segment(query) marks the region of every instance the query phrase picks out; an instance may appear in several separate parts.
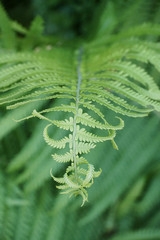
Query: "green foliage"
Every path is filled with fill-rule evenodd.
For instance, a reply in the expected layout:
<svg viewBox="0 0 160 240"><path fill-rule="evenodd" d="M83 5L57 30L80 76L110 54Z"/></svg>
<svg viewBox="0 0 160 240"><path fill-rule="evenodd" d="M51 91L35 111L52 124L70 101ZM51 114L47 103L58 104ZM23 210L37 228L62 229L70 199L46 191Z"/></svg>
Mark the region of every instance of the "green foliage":
<svg viewBox="0 0 160 240"><path fill-rule="evenodd" d="M12 31L11 22L6 13L4 10L2 5L0 5L0 23L1 39L1 48L5 47L9 49L13 49L14 48L16 43L15 42L15 33Z"/></svg>
<svg viewBox="0 0 160 240"><path fill-rule="evenodd" d="M90 28L90 23L92 20L100 1L95 0L84 1L82 0L77 1L71 0L24 0L21 2L16 0L14 1L9 0L2 2L7 10L12 19L15 19L16 21L21 22L24 26L28 26L31 21L35 16L39 15L44 19L45 23L45 32L50 35L55 36L56 34L56 38L64 38L61 41L72 39L78 36L82 36L87 35L88 31ZM21 14L23 11L23 19ZM24 11L25 8L28 11Z"/></svg>
<svg viewBox="0 0 160 240"><path fill-rule="evenodd" d="M54 46L54 40L43 35L43 21L39 17L35 19L28 30L16 22L11 22L1 6L0 11L1 15L6 23L5 33L3 24L0 24L0 44L1 48L0 65L0 103L13 111L6 114L3 108L1 112L0 131L1 144L0 153L2 157L0 177L0 229L2 239L71 239L72 228L76 230L72 239L125 239L159 239L159 233L158 226L160 215L156 210L159 203L159 158L158 153L160 137L158 133L159 125L159 117L154 114L160 110L160 92L154 76L159 76L159 55L160 47L156 40L160 36L159 24L143 23L143 16L140 17L140 25L133 24L131 19L126 25L121 18L123 27L119 27L120 21L116 14L117 10L116 4L109 2L105 7L102 15L99 19L97 29L92 40L88 41L75 42L72 47L66 44L60 47ZM52 177L58 184L57 188L71 195L82 195L83 202L90 200L86 207L79 209L79 199L69 198L59 194L52 182L48 180ZM133 9L135 13L145 1L137 1L132 5L127 7L126 16ZM7 38L8 34L14 37L15 45L10 45ZM145 116L152 112L149 119L134 119ZM111 140L113 147L120 151L114 151L106 140ZM116 133L124 127L123 115L126 127L122 132ZM37 122L35 117L44 120ZM101 173L100 177L93 182ZM15 123L12 119L17 119Z"/></svg>
<svg viewBox="0 0 160 240"><path fill-rule="evenodd" d="M145 64L149 62L159 71L159 56L155 50L158 44L148 41L144 45L139 36L147 34L150 29L150 35L159 35L159 27L146 24L124 32L121 32L115 37L121 41L111 43L112 36L108 39L98 39L88 43L83 43L79 50L75 49L55 48L48 54L41 50L37 53L33 52L13 53L5 53L1 55L0 62L2 66L1 75L1 89L2 95L0 101L1 104L12 104L7 108L12 109L36 101L59 98L71 99L71 103L53 108L49 108L37 113L35 109L31 116L26 118L36 117L51 122L44 130L44 138L48 145L60 149L70 147L65 154L52 154L53 158L58 162L62 163L71 162L71 165L66 168L66 172L62 178L53 177L54 180L63 185L57 187L66 190L61 193L70 193L76 195L80 194L83 199L83 203L89 198L86 189L91 186L93 182L93 178L99 176L100 172L95 172L93 165L88 163L86 159L80 156L96 146L92 142L101 142L107 140L111 140L116 148L117 147L114 141L115 131L123 128L123 122L120 118L120 123L116 126L109 124L105 119L104 115L100 110L99 105L106 107L118 113L134 117L144 116L154 109L160 111L160 92L157 86L154 82L150 74L146 72L144 67L138 65L139 61ZM39 36L42 30L40 18L37 18L32 25L23 42L24 50L35 44L40 37ZM69 134L60 140L56 141L51 139L48 134L48 127L52 125L65 130L69 130ZM72 116L62 121L49 119L41 113L61 111L72 113ZM108 134L101 137L90 133L80 126L82 125L107 131ZM95 113L102 120L96 120L91 113L86 113L86 108ZM36 33L37 40L32 37L33 33ZM130 103L131 100L135 102L135 105Z"/></svg>
<svg viewBox="0 0 160 240"><path fill-rule="evenodd" d="M36 239L39 233L39 239L53 239L53 235L57 239L70 239L70 234L73 233L73 239L81 239L83 235L87 239L107 239L101 235L110 236L112 232L117 232L116 237L122 238L125 233L127 239L129 235L133 238L139 235L142 239L146 237L155 239L158 235L159 223L159 212L157 208L159 203L159 193L155 190L159 190L159 153L158 155L160 136L158 131L159 127L159 118L152 114L149 119L145 118L137 119L125 118L126 128L117 135L117 143L119 146L119 151L113 152L112 146L108 143L103 142L97 146L97 150L93 150L88 156L88 160L97 166L101 165L102 171L101 177L96 180L93 186L89 190L89 202L84 209L79 209L80 200L61 195L56 192L49 175L49 171L51 166L56 173L65 170L61 168L49 158L50 152L48 147L44 142L40 131L45 123L41 121L37 123L36 131L32 133L31 137L21 149L21 150L12 160L12 156L6 160L7 164L8 170L1 165L2 170L1 175L0 216L3 216L0 222L6 238L24 239L31 238ZM21 165L17 169L12 167L14 161L20 159L26 158L26 162L21 161ZM6 156L4 146L1 150L1 157ZM17 147L22 140L18 137L15 143ZM10 142L6 141L8 145L8 149L12 149ZM23 129L23 134L27 133L28 129ZM141 232L133 233L133 229L138 232L140 227ZM15 131L11 133L15 140ZM108 110L107 114L109 118L111 113ZM25 176L20 182L20 177ZM107 154L103 149L107 148ZM5 145L4 140L1 144ZM134 226L138 224L138 228ZM17 128L16 133L19 133ZM43 175L47 176L44 179Z"/></svg>

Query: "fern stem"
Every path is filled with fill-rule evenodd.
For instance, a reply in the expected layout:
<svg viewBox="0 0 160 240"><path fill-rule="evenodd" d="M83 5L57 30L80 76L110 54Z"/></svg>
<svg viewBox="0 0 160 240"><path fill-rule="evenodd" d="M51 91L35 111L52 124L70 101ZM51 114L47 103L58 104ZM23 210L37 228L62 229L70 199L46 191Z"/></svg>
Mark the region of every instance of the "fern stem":
<svg viewBox="0 0 160 240"><path fill-rule="evenodd" d="M77 85L76 102L75 109L76 109L74 118L73 123L73 159L74 163L75 177L77 181L77 164L76 147L76 132L77 122L77 118L79 103L80 88L82 79L81 70L81 66L83 50L81 47L79 50L79 52L77 60Z"/></svg>

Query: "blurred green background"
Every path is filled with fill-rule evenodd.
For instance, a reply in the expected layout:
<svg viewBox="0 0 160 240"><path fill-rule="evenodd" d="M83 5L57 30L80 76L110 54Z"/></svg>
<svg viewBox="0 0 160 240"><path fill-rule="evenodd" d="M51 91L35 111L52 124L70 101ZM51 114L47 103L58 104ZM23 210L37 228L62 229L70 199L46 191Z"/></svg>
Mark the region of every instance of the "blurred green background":
<svg viewBox="0 0 160 240"><path fill-rule="evenodd" d="M48 34L57 35L65 39L71 39L78 36L86 35L89 30L89 27L97 8L98 8L102 1L94 0L87 0L89 1L81 0L76 1L70 0L30 0L16 1L9 0L5 1L2 1L12 19L15 19L27 27L31 21L35 16L40 15L44 19L45 25L45 32Z"/></svg>
<svg viewBox="0 0 160 240"><path fill-rule="evenodd" d="M89 202L81 209L81 198L70 198L60 194L51 178L49 173L50 169L54 169L54 175L63 172L63 166L54 162L51 156L52 150L43 140L42 132L46 123L35 119L19 123L12 121L30 113L34 104L11 111L6 111L4 107L0 109L0 240L119 240L160 240L160 130L160 113L153 112L148 118L137 119L122 117L125 121L125 128L117 134L116 141L119 147L119 151L114 150L110 142L98 144L96 148L89 153L87 159L94 164L97 169L101 167L103 171L101 175L89 190ZM71 43L79 39L90 39L119 31L144 22L160 23L160 1L151 0L147 1L141 0L115 0L111 1L85 0L74 1L70 0L36 0L14 1L8 0L2 2L10 17L28 27L35 16L39 15L44 19L45 29L45 34L58 41ZM58 138L65 133L54 130L52 134ZM156 82L160 85L160 79L156 72L152 72ZM55 117L62 119L66 117L65 113L60 113ZM112 117L112 112L106 112L107 118ZM34 106L38 110L43 106ZM55 103L45 102L50 106Z"/></svg>

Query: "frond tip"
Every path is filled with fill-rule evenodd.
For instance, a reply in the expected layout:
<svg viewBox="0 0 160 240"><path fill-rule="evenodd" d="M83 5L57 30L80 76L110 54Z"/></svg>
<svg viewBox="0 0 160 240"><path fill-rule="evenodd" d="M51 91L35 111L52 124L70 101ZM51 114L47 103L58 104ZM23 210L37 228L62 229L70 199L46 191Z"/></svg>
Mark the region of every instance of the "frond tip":
<svg viewBox="0 0 160 240"><path fill-rule="evenodd" d="M75 174L74 168L73 166L69 166L66 171L66 172L62 178L58 178L53 176L51 168L50 173L51 176L54 180L55 181L60 184L57 188L63 190L65 190L60 193L63 194L70 194L70 198L73 194L74 196L81 195L83 200L81 205L82 207L87 200L88 202L88 194L86 188L90 187L93 183L93 179L97 177L101 174L102 170L96 171L95 172L94 167L92 164L88 164L87 162L88 168L88 169L83 168L85 167L80 167L81 164L85 164L79 162L77 169L77 177ZM84 177L85 175L85 179Z"/></svg>

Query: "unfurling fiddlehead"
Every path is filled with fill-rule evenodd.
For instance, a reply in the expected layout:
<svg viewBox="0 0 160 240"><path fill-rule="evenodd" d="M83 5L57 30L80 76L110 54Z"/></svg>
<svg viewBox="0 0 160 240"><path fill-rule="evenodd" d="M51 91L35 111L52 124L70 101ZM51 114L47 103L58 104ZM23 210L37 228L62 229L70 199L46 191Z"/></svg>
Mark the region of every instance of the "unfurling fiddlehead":
<svg viewBox="0 0 160 240"><path fill-rule="evenodd" d="M60 178L53 176L51 169L51 175L54 180L61 185L57 185L57 188L63 190L61 193L65 194L70 192L70 196L75 195L81 195L83 199L82 205L88 200L88 196L86 188L90 187L93 183L93 179L97 177L101 174L101 168L99 171L95 171L93 164L88 163L86 159L81 155L89 152L93 148L95 147L95 143L102 142L110 139L116 148L116 145L113 139L116 135L115 130L123 129L123 120L120 119L119 125L115 126L110 125L105 119L103 115L100 110L95 107L91 101L85 101L81 96L82 90L87 88L86 81L82 82L83 77L81 72L82 56L82 50L81 48L78 55L77 72L77 85L75 91L75 102L73 102L69 105L62 105L51 110L60 111L69 112L73 115L69 119L64 121L52 120L47 118L41 114L42 112L33 111L33 116L46 120L50 122L45 128L43 134L45 140L48 145L59 149L66 148L68 143L69 150L63 155L53 154L52 157L58 162L62 163L71 162L71 165L67 167L66 171L63 177ZM53 125L54 125L65 130L69 130L70 131L69 135L60 140L54 140L49 137L48 132L48 128ZM107 136L98 136L89 132L84 128L80 126L82 125L107 131ZM97 113L103 122L103 123L96 120L87 113L83 112L82 108L83 106Z"/></svg>

